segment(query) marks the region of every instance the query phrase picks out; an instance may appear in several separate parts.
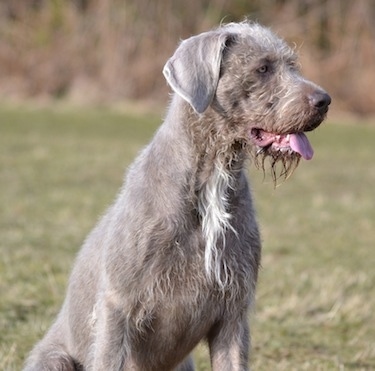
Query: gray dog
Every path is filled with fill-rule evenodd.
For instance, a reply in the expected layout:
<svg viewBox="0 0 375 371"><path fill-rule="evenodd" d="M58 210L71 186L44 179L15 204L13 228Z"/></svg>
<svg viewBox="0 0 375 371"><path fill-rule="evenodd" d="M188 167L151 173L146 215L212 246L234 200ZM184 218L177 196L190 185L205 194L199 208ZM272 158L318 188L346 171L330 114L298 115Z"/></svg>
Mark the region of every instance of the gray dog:
<svg viewBox="0 0 375 371"><path fill-rule="evenodd" d="M193 363L189 354L202 339L208 343L213 371L248 370L250 340L248 322L248 309L253 304L261 252L261 244L251 196L243 168L246 159L253 157L262 168L266 157L271 160L271 168L286 176L294 170L300 158L310 159L314 152L304 132L315 129L325 118L331 99L325 91L300 75L296 55L286 44L269 30L257 24L244 22L228 24L183 41L164 67L164 74L174 93L166 118L150 144L141 153L129 170L125 183L115 202L86 240L73 269L65 302L55 322L43 340L35 348L26 362L25 371L77 370L100 371L139 370L149 371L194 370Z"/></svg>

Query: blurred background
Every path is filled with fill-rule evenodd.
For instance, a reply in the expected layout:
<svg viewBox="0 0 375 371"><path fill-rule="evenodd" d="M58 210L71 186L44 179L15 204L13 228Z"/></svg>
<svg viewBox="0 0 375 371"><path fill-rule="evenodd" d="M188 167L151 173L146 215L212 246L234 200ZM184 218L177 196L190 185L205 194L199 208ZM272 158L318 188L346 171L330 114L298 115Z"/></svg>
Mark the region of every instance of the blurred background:
<svg viewBox="0 0 375 371"><path fill-rule="evenodd" d="M300 53L304 73L311 79L323 85L334 98L334 108L367 116L375 111L375 94L371 94L375 81L374 65L375 57L375 2L371 0L231 0L161 0L0 0L0 98L18 100L30 98L47 99L66 99L84 103L103 103L135 100L154 101L166 96L167 88L161 72L164 63L173 52L179 40L208 29L222 22L243 20L245 16L271 27L283 37L296 45Z"/></svg>

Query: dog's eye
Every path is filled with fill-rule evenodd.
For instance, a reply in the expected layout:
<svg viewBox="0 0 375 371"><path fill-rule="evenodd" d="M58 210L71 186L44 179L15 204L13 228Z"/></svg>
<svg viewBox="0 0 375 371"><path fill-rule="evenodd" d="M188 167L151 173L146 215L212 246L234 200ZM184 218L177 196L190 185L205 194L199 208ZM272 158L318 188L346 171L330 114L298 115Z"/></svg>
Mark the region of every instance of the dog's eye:
<svg viewBox="0 0 375 371"><path fill-rule="evenodd" d="M263 74L267 73L269 70L269 69L268 65L264 65L260 67L257 70L258 73Z"/></svg>
<svg viewBox="0 0 375 371"><path fill-rule="evenodd" d="M291 71L296 71L298 72L300 68L299 69L299 64L297 62L293 61L289 63L289 67Z"/></svg>

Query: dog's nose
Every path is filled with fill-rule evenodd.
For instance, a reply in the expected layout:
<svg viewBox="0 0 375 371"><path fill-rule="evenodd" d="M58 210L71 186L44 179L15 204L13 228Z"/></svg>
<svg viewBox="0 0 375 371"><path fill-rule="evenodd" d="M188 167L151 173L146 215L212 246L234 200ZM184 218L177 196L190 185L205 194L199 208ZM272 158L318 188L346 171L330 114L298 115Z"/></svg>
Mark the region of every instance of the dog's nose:
<svg viewBox="0 0 375 371"><path fill-rule="evenodd" d="M318 109L321 113L326 113L331 102L331 98L326 92L319 90L317 90L309 96L310 104L314 107Z"/></svg>

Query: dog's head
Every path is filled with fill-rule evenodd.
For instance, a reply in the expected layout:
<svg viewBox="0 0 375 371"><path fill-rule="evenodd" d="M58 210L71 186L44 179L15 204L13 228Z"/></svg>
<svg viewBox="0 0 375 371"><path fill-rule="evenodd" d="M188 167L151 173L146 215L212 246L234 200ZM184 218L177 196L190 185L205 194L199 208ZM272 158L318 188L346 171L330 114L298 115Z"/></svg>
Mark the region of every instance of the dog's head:
<svg viewBox="0 0 375 371"><path fill-rule="evenodd" d="M260 164L264 169L264 159L270 157L274 176L276 163L281 162L283 166L282 173L286 176L295 168L301 157L308 160L313 157L313 149L305 133L318 127L327 114L331 98L323 89L301 76L296 54L287 44L268 29L255 23L232 23L188 39L182 42L174 54L165 65L163 72L172 89L192 106L198 115L207 115L209 110L213 110L221 116L230 127L238 133L237 139L251 149L257 159L261 158Z"/></svg>

